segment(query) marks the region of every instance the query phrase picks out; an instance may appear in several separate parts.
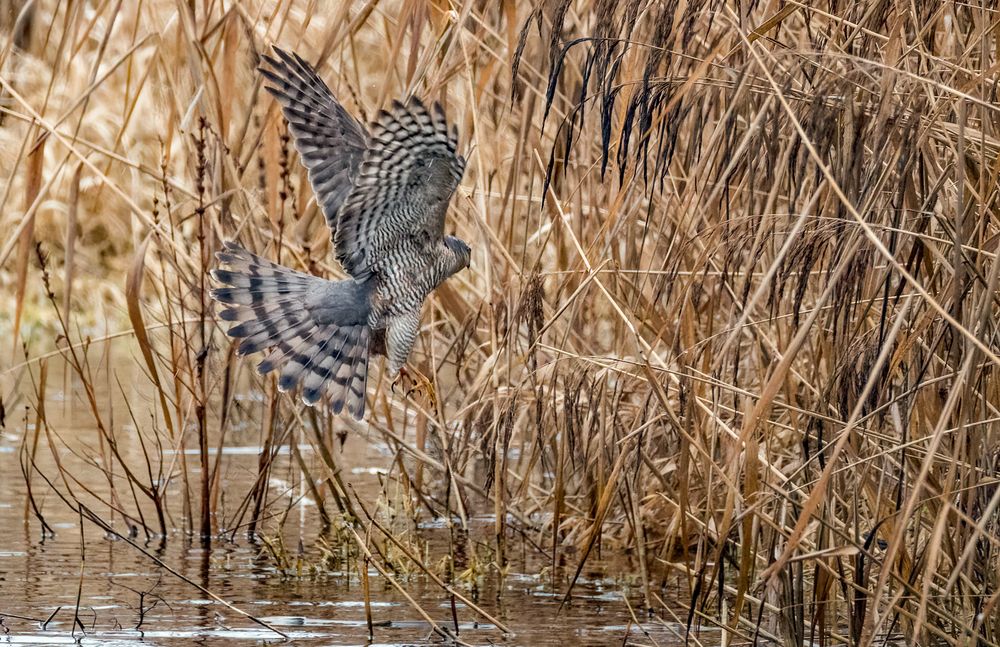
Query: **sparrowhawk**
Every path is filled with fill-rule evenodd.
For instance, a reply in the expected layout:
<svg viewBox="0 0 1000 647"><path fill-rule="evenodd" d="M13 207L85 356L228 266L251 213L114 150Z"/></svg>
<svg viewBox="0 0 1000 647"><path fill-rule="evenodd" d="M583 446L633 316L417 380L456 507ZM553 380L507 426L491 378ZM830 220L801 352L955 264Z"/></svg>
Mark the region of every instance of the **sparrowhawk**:
<svg viewBox="0 0 1000 647"><path fill-rule="evenodd" d="M350 278L334 282L272 263L228 241L217 257L228 269L214 269L211 274L223 287L212 290L212 297L226 306L219 313L222 320L238 322L227 333L242 340L237 353L246 354L272 348L257 368L262 375L280 369L279 388L285 391L300 386L301 399L312 406L328 395L335 414L345 409L359 420L364 415L369 353L376 350L387 355L389 375L395 377L404 365L418 335L422 303L433 289L470 263L471 248L459 238L443 235L447 207L465 169L465 159L457 153L457 128L448 126L442 107L436 102L430 109L416 98L381 111L369 129L348 114L313 68L299 56L274 47L276 58L265 55L260 71L271 84L266 88L280 103L294 141L332 235L335 256Z"/></svg>

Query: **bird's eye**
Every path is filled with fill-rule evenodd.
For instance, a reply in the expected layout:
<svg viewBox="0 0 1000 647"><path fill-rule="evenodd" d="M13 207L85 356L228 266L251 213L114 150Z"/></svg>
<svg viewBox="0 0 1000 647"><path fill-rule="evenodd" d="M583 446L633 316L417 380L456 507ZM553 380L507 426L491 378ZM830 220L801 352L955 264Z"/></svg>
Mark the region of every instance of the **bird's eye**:
<svg viewBox="0 0 1000 647"><path fill-rule="evenodd" d="M424 159L422 158L417 158L414 163L414 164L416 168L420 168L424 167L426 163Z"/></svg>

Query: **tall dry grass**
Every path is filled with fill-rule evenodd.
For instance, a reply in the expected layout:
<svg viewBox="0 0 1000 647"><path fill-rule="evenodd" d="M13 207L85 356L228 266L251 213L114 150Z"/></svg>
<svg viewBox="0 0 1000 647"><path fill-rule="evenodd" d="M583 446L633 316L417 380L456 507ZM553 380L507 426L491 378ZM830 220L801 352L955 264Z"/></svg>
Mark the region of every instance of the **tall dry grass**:
<svg viewBox="0 0 1000 647"><path fill-rule="evenodd" d="M18 378L37 385L29 403L44 431L45 354L53 343L85 385L101 379L100 345L119 333L134 336L156 410L131 412L145 446L143 460L116 454L116 436L94 391L86 393L109 469L107 493L80 492L68 474L41 483L31 457L55 437L24 434L24 478L59 491L71 505L101 500L151 537L167 534L169 502L183 501L182 527L209 537L220 531L218 465L208 447L223 444L234 419L251 419L261 432L259 479L227 526L256 531L267 508L267 476L274 448L293 436L314 442L323 454L322 473L302 472L329 523L344 515L366 558L380 564L392 547L344 486L328 445L352 424L303 407L251 373L214 324L204 276L222 239L234 238L286 264L334 277L327 233L274 103L262 93L256 58L274 41L312 60L352 112L366 117L397 95L412 93L442 101L468 146L469 167L452 207L450 225L474 247L472 268L434 294L412 362L436 384L437 400L405 398L373 379L369 428L399 450L415 507L466 524L470 510L495 512L495 569L504 569L512 537L525 538L564 578L554 580L568 596L584 565L597 554L629 554L654 617L725 627L727 640L873 644L901 634L911 644L1000 645L998 242L998 108L996 100L1000 13L987 2L680 2L382 3L101 1L96 3L2 2L0 276L11 337L2 395L10 411ZM259 407L238 403L231 395L250 379L266 394ZM165 445L199 448L196 461L174 465L159 452ZM681 582L681 606L663 598L666 582Z"/></svg>

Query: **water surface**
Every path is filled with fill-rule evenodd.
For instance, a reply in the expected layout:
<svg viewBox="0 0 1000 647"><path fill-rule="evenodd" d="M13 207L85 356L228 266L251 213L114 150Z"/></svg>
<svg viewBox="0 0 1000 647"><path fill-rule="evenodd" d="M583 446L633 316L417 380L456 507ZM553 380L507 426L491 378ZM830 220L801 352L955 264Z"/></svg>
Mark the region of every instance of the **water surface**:
<svg viewBox="0 0 1000 647"><path fill-rule="evenodd" d="M265 644L281 637L213 600L124 541L83 520L52 492L42 476L58 480L55 460L44 437L40 438L32 484L40 510L55 535L43 536L40 523L30 511L20 458L23 439L33 440L35 413L25 397L8 410L0 445L0 644L199 645ZM336 645L421 645L442 643L412 604L369 565L370 603L375 638L370 642L358 561L323 560L324 550L347 556L343 534L322 534L315 505L308 495L288 443L278 451L269 484L270 514L260 531L289 560L283 569L262 541L249 539L243 528L214 538L207 546L186 530L179 480L169 502L171 534L162 542L139 534L133 539L165 564L231 604L277 628L297 644ZM457 531L460 521L419 515L416 523L401 521L397 526L411 544L424 547L426 564L437 566L452 557L465 576L454 585L513 631L507 635L414 569L398 575L408 594L440 625L456 631L461 640L473 645L666 645L682 643L683 628L664 619L646 617L633 566L625 562L589 562L568 604L560 604L575 563L570 555L554 575L544 554L514 536L509 541L510 568L503 578L490 564L493 526L490 503L470 502L468 535ZM50 431L61 439L59 457L77 480L58 485L109 499L107 477L87 460L101 462L102 447L80 384L58 365L50 364L46 408ZM394 499L399 490L393 451L371 433L352 431L334 452L352 486L369 507ZM102 414L114 427L120 451L133 466L144 464L132 417L147 416L151 395L133 357L119 362L98 396L108 407ZM235 521L238 506L256 478L261 438L253 424L242 422L229 432L222 453L219 525ZM191 479L200 479L197 449L167 449L161 451L166 461L186 458ZM294 439L313 475L322 474L322 465L308 440ZM109 503L93 508L126 536L130 529ZM700 637L708 645L719 640L711 630ZM626 598L642 622L642 629L634 624ZM117 496L132 496L121 479ZM253 393L240 393L241 400L253 402ZM129 498L119 505L134 510Z"/></svg>

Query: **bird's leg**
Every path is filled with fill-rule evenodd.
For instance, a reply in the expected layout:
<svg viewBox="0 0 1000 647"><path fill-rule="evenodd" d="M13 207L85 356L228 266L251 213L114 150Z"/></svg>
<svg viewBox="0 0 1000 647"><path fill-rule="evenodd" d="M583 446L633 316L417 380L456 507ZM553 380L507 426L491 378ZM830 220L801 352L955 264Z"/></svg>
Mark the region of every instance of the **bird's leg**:
<svg viewBox="0 0 1000 647"><path fill-rule="evenodd" d="M406 362L417 338L420 328L420 309L416 308L398 315L387 318L385 335L387 355L389 362L389 375L396 375L396 382L400 382L405 378L411 385L406 394L407 398L416 391L422 391L426 393L436 409L436 394L430 380L419 371L415 369L406 369Z"/></svg>
<svg viewBox="0 0 1000 647"><path fill-rule="evenodd" d="M410 387L405 390L404 396L408 398L413 394L419 392L425 393L430 401L433 408L436 408L437 401L436 394L433 384L423 373L416 369L408 370L405 364L400 370L392 384L392 389L395 393L397 385L402 385L406 381L410 383Z"/></svg>

